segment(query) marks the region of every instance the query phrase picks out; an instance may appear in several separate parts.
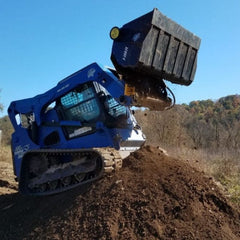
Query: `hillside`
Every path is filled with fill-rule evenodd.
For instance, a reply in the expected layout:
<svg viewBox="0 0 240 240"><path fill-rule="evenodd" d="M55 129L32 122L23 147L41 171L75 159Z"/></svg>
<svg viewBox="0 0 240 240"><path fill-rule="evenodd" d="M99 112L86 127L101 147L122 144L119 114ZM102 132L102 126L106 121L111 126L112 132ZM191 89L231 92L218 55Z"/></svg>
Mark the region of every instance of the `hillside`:
<svg viewBox="0 0 240 240"><path fill-rule="evenodd" d="M176 105L173 109L163 112L143 111L137 111L135 115L138 121L147 137L147 144L164 147L174 156L181 159L189 160L189 163L197 163L197 167L203 170L208 174L212 176L226 188L228 194L232 200L240 205L240 164L239 160L240 152L240 95L234 95L221 98L216 101L209 100L192 102L188 105Z"/></svg>
<svg viewBox="0 0 240 240"><path fill-rule="evenodd" d="M152 143L157 144L161 144L168 146L208 149L212 151L229 150L240 151L240 95L233 95L231 96L224 97L216 101L209 100L195 101L188 103L190 104L177 105L172 109L164 112L144 111L146 112L137 111L136 116L145 133L150 136L148 140ZM147 127L150 120L152 128Z"/></svg>

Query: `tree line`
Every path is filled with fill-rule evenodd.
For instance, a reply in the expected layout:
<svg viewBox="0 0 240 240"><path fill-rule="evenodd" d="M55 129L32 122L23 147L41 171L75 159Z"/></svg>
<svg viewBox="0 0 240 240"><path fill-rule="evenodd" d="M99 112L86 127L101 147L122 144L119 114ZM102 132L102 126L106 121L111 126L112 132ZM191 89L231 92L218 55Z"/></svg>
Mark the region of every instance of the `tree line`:
<svg viewBox="0 0 240 240"><path fill-rule="evenodd" d="M209 100L199 101L194 101L187 105L183 105L188 112L190 114L186 120L185 126L188 134L190 135L196 147L217 149L215 148L226 148L230 150L235 150L240 149L240 95L229 95L231 96L223 97L216 101Z"/></svg>
<svg viewBox="0 0 240 240"><path fill-rule="evenodd" d="M161 144L167 146L173 146L180 147L184 146L197 149L202 148L216 150L222 149L235 150L240 150L240 95L230 95L232 96L223 97L216 101L211 100L193 101L188 104L177 105L170 110L162 112L137 112L136 116L139 122L147 136L148 142L151 144Z"/></svg>

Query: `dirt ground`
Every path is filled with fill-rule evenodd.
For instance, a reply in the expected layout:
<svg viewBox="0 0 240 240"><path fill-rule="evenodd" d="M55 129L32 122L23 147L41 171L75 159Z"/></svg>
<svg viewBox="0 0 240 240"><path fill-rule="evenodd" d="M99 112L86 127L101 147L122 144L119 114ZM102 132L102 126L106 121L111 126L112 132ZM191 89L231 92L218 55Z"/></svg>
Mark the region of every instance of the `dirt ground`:
<svg viewBox="0 0 240 240"><path fill-rule="evenodd" d="M207 177L204 173L193 168L186 162L164 155L158 148L147 146L129 156L124 162L123 168L119 172L104 177L86 190L76 189L57 195L46 197L29 197L23 196L17 192L17 186L13 179L10 163L1 163L0 174L0 239L84 239L97 240L102 239L109 240L114 239L131 239L136 240L149 239L200 239L221 239L228 240L240 239L240 213L224 196L211 178Z"/></svg>

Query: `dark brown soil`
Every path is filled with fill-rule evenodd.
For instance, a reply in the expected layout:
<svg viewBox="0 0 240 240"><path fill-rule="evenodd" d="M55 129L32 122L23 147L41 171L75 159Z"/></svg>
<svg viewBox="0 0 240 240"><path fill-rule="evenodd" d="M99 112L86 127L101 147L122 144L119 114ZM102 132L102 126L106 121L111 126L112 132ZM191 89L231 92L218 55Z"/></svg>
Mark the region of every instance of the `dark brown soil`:
<svg viewBox="0 0 240 240"><path fill-rule="evenodd" d="M147 146L129 156L124 162L123 168L117 173L104 177L93 185L84 193L77 189L53 196L36 198L23 196L18 193L12 183L6 183L6 178L0 182L2 188L8 188L10 192L2 191L0 197L0 239L91 239L103 239L107 240L114 239L131 239L135 240L146 239L200 239L221 239L228 240L240 239L240 214L223 195L212 179L208 177L202 172L196 170L187 163L165 155L157 148Z"/></svg>

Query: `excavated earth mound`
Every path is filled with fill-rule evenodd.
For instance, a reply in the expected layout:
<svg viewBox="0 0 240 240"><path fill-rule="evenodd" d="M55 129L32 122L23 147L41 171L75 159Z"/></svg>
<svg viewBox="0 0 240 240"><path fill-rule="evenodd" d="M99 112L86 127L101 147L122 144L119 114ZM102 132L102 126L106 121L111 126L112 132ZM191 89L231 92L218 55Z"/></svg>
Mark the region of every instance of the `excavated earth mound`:
<svg viewBox="0 0 240 240"><path fill-rule="evenodd" d="M77 189L53 196L33 198L20 195L12 185L7 183L6 179L1 181L5 188L11 188L7 194L4 190L0 196L0 239L86 239L95 240L103 239L107 240L116 239L131 239L135 240L144 239L200 239L221 239L228 240L240 239L240 214L224 196L211 178L193 168L186 162L164 155L158 148L147 146L129 156L124 162L123 168L118 172L103 178L90 187L84 192Z"/></svg>

